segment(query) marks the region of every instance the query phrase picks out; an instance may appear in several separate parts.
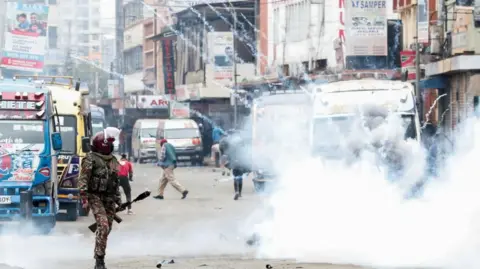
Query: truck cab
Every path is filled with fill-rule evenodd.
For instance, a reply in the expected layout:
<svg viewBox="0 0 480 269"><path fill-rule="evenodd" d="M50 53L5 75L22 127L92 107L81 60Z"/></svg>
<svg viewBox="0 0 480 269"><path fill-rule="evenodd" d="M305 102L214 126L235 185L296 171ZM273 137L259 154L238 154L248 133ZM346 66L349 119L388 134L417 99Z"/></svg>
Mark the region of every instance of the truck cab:
<svg viewBox="0 0 480 269"><path fill-rule="evenodd" d="M343 158L349 154L353 154L352 145L349 145L350 138L354 139L351 134L357 135L359 130L352 131L361 120L362 131L367 129L367 133L379 132L383 130L375 128L387 123L388 117L395 116L400 120L396 126L402 125L404 134L402 138L420 144L420 121L415 102L414 89L412 83L379 78L384 77L375 73L359 73L354 77L340 78L336 81L316 87L314 101L314 107L312 117L312 123L310 127L310 145L314 155L330 158ZM385 141L386 144L393 141ZM373 147L380 147L380 144Z"/></svg>
<svg viewBox="0 0 480 269"><path fill-rule="evenodd" d="M0 222L11 222L26 218L31 219L38 230L44 233L50 232L55 226L59 206L58 202L57 155L62 150L62 138L59 132L59 127L56 121L57 117L52 100L51 89L41 81L36 81L14 77L13 79L0 79Z"/></svg>
<svg viewBox="0 0 480 269"><path fill-rule="evenodd" d="M89 107L85 97L88 93L88 89L82 88L79 82L74 82L73 77L45 76L37 76L36 79L43 79L51 90L52 96L58 115L59 131L61 135L63 143L63 147L58 156L58 161L57 174L59 185L58 191L59 209L66 211L68 220L72 221L76 221L79 216L87 216L90 210L80 207L79 191L77 183L80 172L81 161L89 150L91 131L91 117Z"/></svg>

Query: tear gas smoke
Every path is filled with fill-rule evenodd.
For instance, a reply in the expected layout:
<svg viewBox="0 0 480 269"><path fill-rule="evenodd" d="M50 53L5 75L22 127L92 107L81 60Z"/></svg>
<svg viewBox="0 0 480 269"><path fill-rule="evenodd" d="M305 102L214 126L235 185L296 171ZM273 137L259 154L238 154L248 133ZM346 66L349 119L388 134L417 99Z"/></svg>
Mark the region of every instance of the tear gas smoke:
<svg viewBox="0 0 480 269"><path fill-rule="evenodd" d="M480 152L476 147L480 134L480 122L473 119L463 123L465 127L458 136L457 152L444 162L444 167L438 167L439 175L436 179L425 176L426 151L412 139L403 139L409 131L405 119L390 114L377 108L364 108L363 112L350 122L350 129L338 132L339 124L325 124L315 135L313 146L338 144L334 151L342 153L342 159L316 157L292 158L276 171L279 178L277 189L269 201L274 215L257 226L256 230L262 238L258 253L260 258L292 258L304 262L351 264L376 267L430 267L474 269L480 266L477 252L480 241L478 234L480 206L479 182L473 169L480 156ZM295 136L290 133L283 134L277 127L271 128L277 138L273 143L293 143L299 148L308 148L308 144L301 139L302 130ZM419 197L408 199L406 195L420 182L425 183L422 193ZM296 117L285 117L282 122L297 121ZM319 137L327 141L316 141ZM400 169L400 174L392 173Z"/></svg>

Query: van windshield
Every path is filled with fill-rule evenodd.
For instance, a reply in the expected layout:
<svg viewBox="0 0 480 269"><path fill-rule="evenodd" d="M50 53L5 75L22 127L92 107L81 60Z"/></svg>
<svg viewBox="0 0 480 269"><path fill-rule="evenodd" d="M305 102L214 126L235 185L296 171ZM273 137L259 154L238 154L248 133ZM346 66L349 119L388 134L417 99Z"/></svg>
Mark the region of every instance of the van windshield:
<svg viewBox="0 0 480 269"><path fill-rule="evenodd" d="M141 129L140 134L141 138L155 138L156 136L157 129L155 128L143 128L145 129Z"/></svg>
<svg viewBox="0 0 480 269"><path fill-rule="evenodd" d="M190 129L171 129L165 130L165 138L168 139L178 139L189 138L200 137L200 133L198 129L192 128L188 128Z"/></svg>

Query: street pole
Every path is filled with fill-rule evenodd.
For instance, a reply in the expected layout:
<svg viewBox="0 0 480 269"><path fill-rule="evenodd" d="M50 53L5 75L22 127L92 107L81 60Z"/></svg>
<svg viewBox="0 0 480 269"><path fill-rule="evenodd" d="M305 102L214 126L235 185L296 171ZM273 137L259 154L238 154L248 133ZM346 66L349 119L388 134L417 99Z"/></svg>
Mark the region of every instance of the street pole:
<svg viewBox="0 0 480 269"><path fill-rule="evenodd" d="M124 28L125 26L124 17L123 0L115 0L116 27L116 69L117 77L119 81L119 92L120 90L119 96L123 101L123 112L120 116L120 126L123 126L125 122L124 93L124 61L123 57L124 43Z"/></svg>
<svg viewBox="0 0 480 269"><path fill-rule="evenodd" d="M420 46L419 37L419 24L420 6L417 0L416 11L416 35L415 56L415 61L416 75L415 77L416 99L417 97L419 115L421 115L419 120L423 123L424 118L423 113L422 96L420 86L420 78L421 74L420 67L420 61L419 44Z"/></svg>
<svg viewBox="0 0 480 269"><path fill-rule="evenodd" d="M233 26L232 30L233 38L233 67L234 87L234 96L233 100L234 104L234 128L237 128L238 115L237 100L238 89L237 88L237 68L236 49L235 34L237 26L237 15L235 9L233 12Z"/></svg>
<svg viewBox="0 0 480 269"><path fill-rule="evenodd" d="M155 84L154 88L155 94L158 94L158 71L158 65L157 60L158 62L157 56L158 58L158 52L157 43L156 39L153 40L154 46L154 70ZM155 9L154 12L154 16L153 20L154 26L153 25L154 31L154 36L158 35L157 34L157 9Z"/></svg>

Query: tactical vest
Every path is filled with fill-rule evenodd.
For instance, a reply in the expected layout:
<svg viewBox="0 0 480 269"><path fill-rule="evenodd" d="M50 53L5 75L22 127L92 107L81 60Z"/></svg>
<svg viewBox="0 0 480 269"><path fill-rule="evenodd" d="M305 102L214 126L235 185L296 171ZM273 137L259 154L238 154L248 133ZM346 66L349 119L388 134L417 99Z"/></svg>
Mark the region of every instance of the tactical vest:
<svg viewBox="0 0 480 269"><path fill-rule="evenodd" d="M90 154L92 161L92 174L90 178L90 182L88 184L89 192L94 193L98 193L111 195L115 195L119 187L118 166L118 162L115 157L108 161L94 154Z"/></svg>

